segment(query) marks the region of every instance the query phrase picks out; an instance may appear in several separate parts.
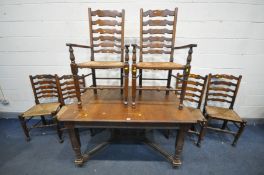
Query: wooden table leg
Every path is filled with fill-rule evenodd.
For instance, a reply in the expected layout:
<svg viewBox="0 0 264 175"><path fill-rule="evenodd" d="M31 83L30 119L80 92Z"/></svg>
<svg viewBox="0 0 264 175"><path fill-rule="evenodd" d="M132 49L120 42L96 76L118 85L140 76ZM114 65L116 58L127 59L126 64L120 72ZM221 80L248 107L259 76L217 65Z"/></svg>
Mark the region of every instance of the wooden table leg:
<svg viewBox="0 0 264 175"><path fill-rule="evenodd" d="M77 166L82 166L84 162L83 156L82 156L81 152L81 148L79 134L78 129L75 129L74 127L74 123L72 122L65 122L65 126L68 130L69 136L72 146L73 149L75 153L75 157L76 157L75 161L74 161Z"/></svg>
<svg viewBox="0 0 264 175"><path fill-rule="evenodd" d="M182 124L180 127L179 132L178 130L175 144L175 152L174 157L172 163L173 167L178 167L182 164L181 161L181 154L183 149L185 133L187 132L190 126L191 125L186 124Z"/></svg>

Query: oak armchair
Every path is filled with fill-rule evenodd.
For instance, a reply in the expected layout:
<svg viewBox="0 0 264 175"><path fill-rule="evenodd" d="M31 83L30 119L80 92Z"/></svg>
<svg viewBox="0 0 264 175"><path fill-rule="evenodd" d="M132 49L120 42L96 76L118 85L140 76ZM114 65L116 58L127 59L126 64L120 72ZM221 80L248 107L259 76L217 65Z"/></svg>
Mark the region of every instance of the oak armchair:
<svg viewBox="0 0 264 175"><path fill-rule="evenodd" d="M124 104L127 104L128 98L128 81L129 67L128 62L129 58L128 51L129 46L124 44L124 34L125 12L124 10L120 11L112 10L99 10L93 11L89 7L88 12L90 32L90 46L75 44L70 43L66 44L69 48L71 64L71 68L74 79L76 90L76 94L78 101L79 107L81 104L81 94L79 85L78 80L78 69L88 68L91 69L91 73L92 79L92 86L85 88L88 89L93 89L96 95L98 89L121 89L121 93L123 93L124 100ZM90 49L91 53L90 61L76 63L73 47ZM120 69L120 77L96 77L96 69ZM116 79L120 80L120 86L97 86L97 79ZM113 61L109 61L108 58L109 54L115 54L119 56L119 60ZM105 61L96 61L96 54L105 54Z"/></svg>
<svg viewBox="0 0 264 175"><path fill-rule="evenodd" d="M133 44L133 54L132 61L133 59L132 72L132 105L135 106L136 93L137 89L141 95L142 90L155 90L166 91L167 96L170 91L180 91L180 98L179 109L182 109L186 86L187 79L190 72L193 48L198 46L195 44L191 44L183 46L177 47L175 45L175 36L176 32L177 14L178 10L176 7L174 11L167 10L153 10L143 11L143 9L140 10L140 45ZM143 70L164 70L169 72L167 78L143 78ZM173 70L183 71L183 85L181 89L176 89L171 87L171 77L178 78L172 74ZM178 49L189 49L187 59L184 65L174 62L174 50ZM143 87L142 80L154 80L167 81L167 87ZM144 57L149 54L156 54L163 58L168 57L167 61L151 62L145 62ZM139 49L139 62L136 62L136 49ZM137 86L136 78L139 78L139 86ZM137 70L139 70L139 75L137 75Z"/></svg>

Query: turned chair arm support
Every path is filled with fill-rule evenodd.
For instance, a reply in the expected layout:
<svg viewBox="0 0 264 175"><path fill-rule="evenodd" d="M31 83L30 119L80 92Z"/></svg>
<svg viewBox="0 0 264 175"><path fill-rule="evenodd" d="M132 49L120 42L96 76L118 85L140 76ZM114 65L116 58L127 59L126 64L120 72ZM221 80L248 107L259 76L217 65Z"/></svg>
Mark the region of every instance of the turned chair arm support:
<svg viewBox="0 0 264 175"><path fill-rule="evenodd" d="M189 44L187 45L179 46L172 48L175 49L181 49L190 48L197 47L197 44Z"/></svg>
<svg viewBox="0 0 264 175"><path fill-rule="evenodd" d="M66 46L73 47L86 48L93 48L90 46L82 45L78 44L68 43L66 43Z"/></svg>
<svg viewBox="0 0 264 175"><path fill-rule="evenodd" d="M129 59L129 49L130 45L124 45L126 46L121 48L124 49L125 49L125 60L124 60L127 65L128 65Z"/></svg>
<svg viewBox="0 0 264 175"><path fill-rule="evenodd" d="M189 48L188 54L186 62L186 66L189 73L190 69L189 69L191 65L190 64L192 59L193 47L197 47L197 44L189 44L187 45L179 46L172 48L175 49L184 49Z"/></svg>
<svg viewBox="0 0 264 175"><path fill-rule="evenodd" d="M136 44L131 44L133 48L138 49L142 48Z"/></svg>
<svg viewBox="0 0 264 175"><path fill-rule="evenodd" d="M132 53L133 53L132 58L133 64L137 63L136 62L136 51L137 47L139 50L140 48L141 47L136 44L131 44L133 48Z"/></svg>
<svg viewBox="0 0 264 175"><path fill-rule="evenodd" d="M69 48L70 56L71 64L75 64L75 59L73 47L84 48L89 48L93 51L92 47L93 48L94 47L89 46L76 44L70 43L66 43L66 46L70 47Z"/></svg>

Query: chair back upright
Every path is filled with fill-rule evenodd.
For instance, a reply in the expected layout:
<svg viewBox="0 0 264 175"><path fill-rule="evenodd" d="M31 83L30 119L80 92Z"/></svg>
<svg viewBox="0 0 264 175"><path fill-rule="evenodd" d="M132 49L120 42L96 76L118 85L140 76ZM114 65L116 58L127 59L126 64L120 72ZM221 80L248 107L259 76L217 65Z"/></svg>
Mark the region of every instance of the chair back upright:
<svg viewBox="0 0 264 175"><path fill-rule="evenodd" d="M68 100L77 98L74 81L73 76L74 75L66 75L60 76L60 77L56 75L57 76L57 80L59 84L59 88L60 100L61 104L64 105L68 103L66 101ZM83 76L79 76L79 85L81 93L81 94L85 92L85 75L81 75Z"/></svg>
<svg viewBox="0 0 264 175"><path fill-rule="evenodd" d="M177 14L178 10L176 7L174 11L166 10L152 10L144 11L141 7L140 12L140 52L139 61L143 63L143 55L146 54L163 54L170 55L169 61L173 63L173 59L175 40L176 32Z"/></svg>
<svg viewBox="0 0 264 175"><path fill-rule="evenodd" d="M37 75L33 76L31 75L29 76L35 99L35 102L36 104L45 103L44 100L50 100L47 102L53 101L60 102L60 99L58 91L59 85L57 81L56 80L56 76L54 75L47 74L43 74L41 75ZM53 99L55 98L56 100Z"/></svg>
<svg viewBox="0 0 264 175"><path fill-rule="evenodd" d="M195 74L189 74L188 80L187 83L186 91L184 100L192 103L197 107L195 108L200 109L202 103L203 97L205 91L207 79L207 76L203 76ZM176 84L176 89L180 89L182 86L182 81L183 75L178 73L177 75ZM179 94L176 95L179 96Z"/></svg>
<svg viewBox="0 0 264 175"><path fill-rule="evenodd" d="M91 58L91 61L94 61L94 55L95 53L120 54L120 61L123 62L124 60L124 30L125 16L125 12L124 10L120 11L112 10L98 10L92 11L90 7L88 10L89 23L90 33Z"/></svg>
<svg viewBox="0 0 264 175"><path fill-rule="evenodd" d="M227 106L229 109L233 109L236 98L240 84L242 77L241 75L237 77L232 75L220 74L214 74L216 75L209 74L208 79L208 83L205 100L205 106L209 104L207 103L213 103L217 102L223 105L227 104Z"/></svg>

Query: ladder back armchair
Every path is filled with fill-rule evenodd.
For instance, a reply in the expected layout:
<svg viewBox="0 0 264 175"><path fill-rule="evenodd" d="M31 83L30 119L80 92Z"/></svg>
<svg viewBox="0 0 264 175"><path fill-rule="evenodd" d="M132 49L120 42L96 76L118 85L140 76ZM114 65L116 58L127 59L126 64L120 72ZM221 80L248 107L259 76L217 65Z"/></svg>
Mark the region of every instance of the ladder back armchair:
<svg viewBox="0 0 264 175"><path fill-rule="evenodd" d="M133 43L133 54L132 61L133 59L132 72L132 105L135 106L136 93L137 89L141 95L142 90L162 90L166 91L167 96L170 91L181 91L179 109L182 109L182 103L184 98L184 94L186 86L186 82L191 68L191 63L193 48L197 46L196 44L192 44L178 47L175 47L176 26L178 9L176 7L174 11L167 10L153 10L143 11L143 9L140 10L140 42L139 46ZM181 89L177 89L171 88L171 77L177 77L171 74L173 70L183 70L183 85ZM174 50L179 49L185 49L189 47L188 57L185 65L179 64L174 61ZM148 70L164 70L169 72L167 78L143 78L143 70ZM167 85L165 88L157 87L143 87L142 82L144 80L163 80L167 81ZM150 54L161 55L158 57L164 60L157 62L146 62L144 59L145 56ZM139 49L139 63L136 62L136 49ZM137 84L136 79L139 78L139 87ZM167 56L168 58L166 62L164 58ZM139 75L137 75L137 70L139 70Z"/></svg>
<svg viewBox="0 0 264 175"><path fill-rule="evenodd" d="M91 73L92 79L92 86L85 88L88 89L93 89L95 94L97 94L97 89L121 89L121 93L123 93L124 100L124 104L127 104L128 98L128 84L129 64L128 66L129 57L128 53L129 46L124 44L124 34L125 12L124 10L120 11L112 10L99 10L93 11L89 7L88 11L90 34L90 46L75 44L70 43L66 44L69 48L71 64L71 68L76 88L76 93L79 106L81 103L80 92L80 88L78 82L78 69L87 68L91 69ZM76 64L73 47L86 48L90 49L91 53L90 61L79 63ZM120 77L96 77L96 69L120 69ZM97 86L97 79L116 79L120 80L120 86ZM116 54L120 59L113 61L109 61L109 54ZM105 54L105 61L97 61L97 54Z"/></svg>

